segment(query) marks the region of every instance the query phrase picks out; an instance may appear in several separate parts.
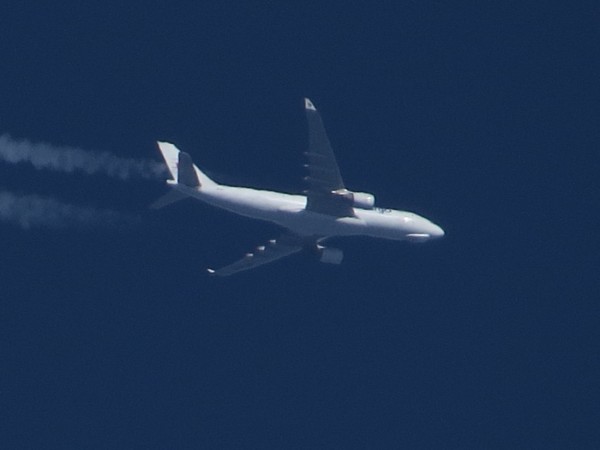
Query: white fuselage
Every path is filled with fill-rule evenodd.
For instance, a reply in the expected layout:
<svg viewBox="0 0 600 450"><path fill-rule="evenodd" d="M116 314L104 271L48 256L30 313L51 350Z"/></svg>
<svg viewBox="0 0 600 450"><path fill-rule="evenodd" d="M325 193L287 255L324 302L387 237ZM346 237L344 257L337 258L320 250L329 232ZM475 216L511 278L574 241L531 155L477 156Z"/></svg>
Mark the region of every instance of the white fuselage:
<svg viewBox="0 0 600 450"><path fill-rule="evenodd" d="M338 236L352 236L361 235L388 239L420 242L443 236L444 232L440 227L425 218L410 212L379 208L369 209L354 208L355 217L337 217L313 212L305 209L307 198L302 195L296 195L249 188L220 185L192 188L172 182L172 187L207 203L243 216L275 223L301 236L323 238Z"/></svg>

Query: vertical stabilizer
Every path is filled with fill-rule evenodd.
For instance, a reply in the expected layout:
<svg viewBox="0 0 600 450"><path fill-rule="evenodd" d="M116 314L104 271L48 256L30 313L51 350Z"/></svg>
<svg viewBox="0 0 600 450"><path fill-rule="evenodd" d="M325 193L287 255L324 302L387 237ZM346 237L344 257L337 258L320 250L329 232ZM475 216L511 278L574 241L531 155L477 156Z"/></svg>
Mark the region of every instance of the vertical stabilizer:
<svg viewBox="0 0 600 450"><path fill-rule="evenodd" d="M194 188L196 187L200 187L201 183L195 170L190 155L184 152L179 152L178 158L177 171L177 183L185 185L185 186Z"/></svg>
<svg viewBox="0 0 600 450"><path fill-rule="evenodd" d="M173 180L177 181L178 155L179 151L173 144L159 141L157 143L160 151L169 171L171 176Z"/></svg>
<svg viewBox="0 0 600 450"><path fill-rule="evenodd" d="M203 173L197 166L193 164L192 160L189 154L182 152L171 143L158 141L157 144L172 178L176 183L185 185L189 187L207 187L214 186L217 184Z"/></svg>

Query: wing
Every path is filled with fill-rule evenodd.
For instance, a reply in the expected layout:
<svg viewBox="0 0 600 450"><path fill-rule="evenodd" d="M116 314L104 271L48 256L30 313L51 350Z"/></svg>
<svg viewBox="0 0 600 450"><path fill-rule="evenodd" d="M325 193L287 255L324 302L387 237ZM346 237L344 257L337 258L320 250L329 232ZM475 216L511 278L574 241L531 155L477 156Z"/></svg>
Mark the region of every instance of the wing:
<svg viewBox="0 0 600 450"><path fill-rule="evenodd" d="M212 269L207 269L210 274L225 277L243 271L252 269L260 266L280 259L298 252L302 250L303 246L301 239L291 235L285 235L277 240L270 240L266 245L257 247L254 253L248 253L241 259L227 266L216 270Z"/></svg>
<svg viewBox="0 0 600 450"><path fill-rule="evenodd" d="M320 115L311 101L305 97L305 109L307 117L309 136L309 145L306 154L308 161L307 167L310 173L305 179L308 184L306 209L323 214L338 216L354 216L354 212L351 204L343 195L346 191L337 163Z"/></svg>

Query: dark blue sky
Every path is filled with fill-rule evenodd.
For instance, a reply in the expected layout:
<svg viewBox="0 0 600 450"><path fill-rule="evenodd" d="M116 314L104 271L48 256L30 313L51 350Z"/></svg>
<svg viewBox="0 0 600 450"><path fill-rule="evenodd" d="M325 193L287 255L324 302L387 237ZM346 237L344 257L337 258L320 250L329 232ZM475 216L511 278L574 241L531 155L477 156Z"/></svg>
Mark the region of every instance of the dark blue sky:
<svg viewBox="0 0 600 450"><path fill-rule="evenodd" d="M0 6L0 135L159 161L155 140L172 140L219 180L299 192L306 135L302 98L310 97L321 111L347 186L376 193L378 204L422 213L446 229L446 239L422 246L363 239L339 240L346 259L340 267L323 267L305 255L224 281L205 277L204 268L229 262L280 232L276 227L241 218L189 201L152 214L145 207L165 191L160 181L118 181L101 175L65 174L0 163L0 190L50 196L67 203L141 215L141 224L124 229L85 227L22 230L9 223L0 223L0 327L1 333L0 440L6 448L593 448L600 446L598 228L598 5L527 2L396 2L392 5L254 5L214 2L66 2L45 5L13 1Z"/></svg>

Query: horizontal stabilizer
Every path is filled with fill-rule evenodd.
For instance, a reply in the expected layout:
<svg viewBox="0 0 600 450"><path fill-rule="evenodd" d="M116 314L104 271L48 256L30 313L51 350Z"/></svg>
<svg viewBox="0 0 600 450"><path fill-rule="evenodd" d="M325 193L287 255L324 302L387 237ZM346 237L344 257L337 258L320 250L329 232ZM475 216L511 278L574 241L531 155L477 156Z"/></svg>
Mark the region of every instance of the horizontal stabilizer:
<svg viewBox="0 0 600 450"><path fill-rule="evenodd" d="M158 199L153 203L150 206L151 209L159 209L165 207L183 199L187 198L187 195L174 189Z"/></svg>

